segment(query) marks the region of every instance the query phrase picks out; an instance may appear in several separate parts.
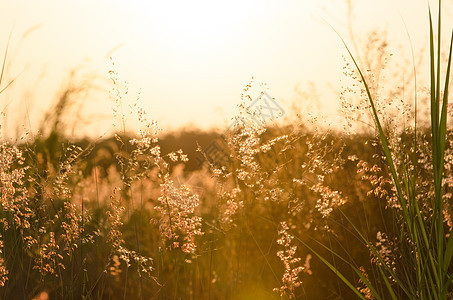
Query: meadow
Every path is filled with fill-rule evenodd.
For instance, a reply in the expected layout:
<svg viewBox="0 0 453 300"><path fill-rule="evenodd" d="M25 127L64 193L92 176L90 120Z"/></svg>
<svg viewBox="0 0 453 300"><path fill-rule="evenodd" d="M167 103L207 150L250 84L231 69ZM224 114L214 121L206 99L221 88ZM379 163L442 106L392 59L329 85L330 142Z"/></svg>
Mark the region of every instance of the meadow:
<svg viewBox="0 0 453 300"><path fill-rule="evenodd" d="M416 63L394 72L385 40L370 34L369 47L374 49L372 60L362 67L351 53L345 68L346 85L339 95L343 113L342 126L326 127L311 119L289 114L274 116L281 121L269 120L265 105L252 105L256 95L250 95L254 80L245 86L232 125L223 131L182 130L163 134L159 125L140 105L140 98L131 105L126 103L127 93L119 72L112 66L110 73L116 132L113 136L75 140L68 135L64 124L68 95L64 94L50 111L46 127L39 136L31 134L14 142L4 138L0 146L0 299L375 299L453 299L453 239L451 235L453 224L453 133L449 119L452 113L448 93L450 83L451 41L446 46L434 37L440 35L441 21L440 14L430 19L429 81L420 88L414 76ZM406 81L415 91L408 97L397 83ZM132 118L140 125L132 132L126 122ZM0 91L10 83L3 81L1 69Z"/></svg>

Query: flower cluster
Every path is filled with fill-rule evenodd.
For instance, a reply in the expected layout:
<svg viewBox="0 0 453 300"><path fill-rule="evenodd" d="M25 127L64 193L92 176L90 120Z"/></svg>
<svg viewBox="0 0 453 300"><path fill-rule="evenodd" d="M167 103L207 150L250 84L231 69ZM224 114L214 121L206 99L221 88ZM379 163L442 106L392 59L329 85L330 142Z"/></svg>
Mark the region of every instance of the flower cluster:
<svg viewBox="0 0 453 300"><path fill-rule="evenodd" d="M35 260L35 264L34 269L38 269L43 277L47 274L52 275L56 277L60 277L60 269L65 269L63 262L63 256L59 252L60 248L55 238L55 232L50 232L48 236L48 242L42 243L39 252L39 256Z"/></svg>
<svg viewBox="0 0 453 300"><path fill-rule="evenodd" d="M304 270L304 266L298 266L301 260L301 259L295 256L297 250L297 246L292 246L292 241L294 237L288 232L289 228L286 222L281 222L280 226L281 228L278 232L280 237L277 241L278 244L283 246L285 250L278 251L277 255L283 263L284 267L284 273L282 279L282 285L278 288L274 288L274 291L279 293L281 297L286 296L290 298L295 298L295 289L303 284L299 277L299 273Z"/></svg>
<svg viewBox="0 0 453 300"><path fill-rule="evenodd" d="M362 279L360 278L358 282L359 286L360 285L357 289L365 298L365 299L372 300L374 299L370 289ZM362 265L359 269L365 277L368 281L369 280L368 277L369 277L364 267Z"/></svg>
<svg viewBox="0 0 453 300"><path fill-rule="evenodd" d="M196 250L195 237L204 234L201 230L201 218L195 214L197 208L200 204L199 198L197 194L192 194L190 189L184 185L176 187L173 181L168 174L165 174L161 188L161 195L158 200L160 204L154 208L160 212L159 228L163 238L171 242L171 248L180 248L184 253L193 254Z"/></svg>

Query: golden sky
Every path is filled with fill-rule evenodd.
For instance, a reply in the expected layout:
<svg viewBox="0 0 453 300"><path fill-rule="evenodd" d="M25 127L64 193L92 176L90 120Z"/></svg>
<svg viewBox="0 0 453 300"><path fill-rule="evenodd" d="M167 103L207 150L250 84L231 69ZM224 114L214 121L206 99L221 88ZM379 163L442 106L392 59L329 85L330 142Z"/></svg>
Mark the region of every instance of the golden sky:
<svg viewBox="0 0 453 300"><path fill-rule="evenodd" d="M55 94L67 79L71 70L78 68L80 78L96 77L93 81L103 89L85 96L83 115L89 116L87 121L97 124L91 132L98 134L109 130L112 104L107 90L112 86L107 80L112 58L121 79L129 83L130 96L133 100L141 88L141 105L167 129L193 125L205 128L226 125L234 114L235 105L239 103L241 91L253 75L256 83L267 83L263 88L288 111L293 101L300 101L297 91L306 89L310 82L314 83L323 100L320 105L326 114L337 114L337 93L342 75L344 48L340 40L327 23L332 25L349 42L346 0L207 1L93 0L66 1L62 0L48 1L2 0L0 4L0 52L2 56L12 29L6 76L10 79L21 74L13 86L0 96L0 103L10 122L3 121L3 128L12 130L15 125L9 124L15 119L26 128L38 129L43 113L55 98ZM406 57L411 54L402 19L406 23L415 48L419 49L427 40L427 0L355 0L353 29L359 41L365 39L367 31L375 28L388 29L395 52L401 51Z"/></svg>

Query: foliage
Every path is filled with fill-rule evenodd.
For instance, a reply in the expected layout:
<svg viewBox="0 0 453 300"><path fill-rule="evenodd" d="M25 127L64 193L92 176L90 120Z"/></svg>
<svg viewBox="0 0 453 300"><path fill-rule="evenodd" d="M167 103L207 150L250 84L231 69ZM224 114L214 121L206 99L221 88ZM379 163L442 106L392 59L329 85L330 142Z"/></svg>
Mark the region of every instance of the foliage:
<svg viewBox="0 0 453 300"><path fill-rule="evenodd" d="M69 140L59 125L70 102L61 98L54 116L49 112L50 130L24 143L3 142L0 146L0 281L2 298L33 298L47 295L51 299L164 299L168 298L201 299L349 298L374 299L445 299L452 294L452 272L453 240L451 236L453 208L451 189L453 185L453 133L447 121L447 111L451 48L442 93L440 40L435 50L433 27L430 16L431 36L431 126L400 126L391 121L396 116L390 101L380 101L379 74L363 73L351 54L356 70L346 72L355 83L346 91L358 90L359 103L353 105L354 97L343 91L340 96L346 116L346 130L318 128L316 123L295 117L283 125L266 124L260 107L250 110L252 81L244 89L233 126L222 134L194 131L163 135L157 123L152 121L136 100L129 102L127 89L114 69L110 72L115 115L119 125L116 136L95 140ZM350 126L354 113L369 110L376 129L375 135L365 130L354 133ZM387 48L374 37L372 45L376 45L377 67L382 67ZM126 121L134 116L141 126L135 134L126 134ZM404 116L417 118L417 106L401 105ZM390 98L400 96L390 85L387 90ZM208 152L214 144L217 153ZM438 37L441 24L439 11Z"/></svg>

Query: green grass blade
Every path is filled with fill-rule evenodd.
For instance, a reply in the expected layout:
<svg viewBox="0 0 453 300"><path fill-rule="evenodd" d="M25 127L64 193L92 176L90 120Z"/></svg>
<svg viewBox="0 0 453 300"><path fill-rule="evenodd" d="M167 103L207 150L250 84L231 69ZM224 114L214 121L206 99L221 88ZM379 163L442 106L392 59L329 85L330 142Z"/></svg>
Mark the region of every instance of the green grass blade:
<svg viewBox="0 0 453 300"><path fill-rule="evenodd" d="M353 267L353 269L355 272L361 279L367 288L368 288L375 299L378 300L382 299L372 284L368 279L360 270L355 267Z"/></svg>
<svg viewBox="0 0 453 300"><path fill-rule="evenodd" d="M309 246L304 242L300 240L299 241L312 252L330 269L357 295L360 299L366 300L366 299L357 289L341 272L325 259L317 252Z"/></svg>
<svg viewBox="0 0 453 300"><path fill-rule="evenodd" d="M362 279L365 284L370 290L373 295L376 299L381 299L381 298L371 283L362 272L349 261L344 258L330 248L326 246L320 242L314 239L311 239L314 241L326 250L330 252L330 253L334 255L352 268L357 275ZM311 250L314 251L306 245L306 243L297 237L295 237L297 240L306 246Z"/></svg>
<svg viewBox="0 0 453 300"><path fill-rule="evenodd" d="M447 67L443 99L442 111L441 122L441 139L442 143L441 148L442 152L441 155L443 161L445 148L446 136L447 111L448 97L448 90L450 78L451 60L452 56L453 38L453 31L452 31L448 61ZM438 258L443 260L441 263L442 270L442 274L448 275L447 272L450 265L451 260L453 252L453 244L452 233L450 230L450 235L447 244L443 257ZM444 233L442 229L442 242ZM445 289L449 288L446 285ZM443 224L443 217L441 221ZM442 199L439 200L442 201Z"/></svg>
<svg viewBox="0 0 453 300"><path fill-rule="evenodd" d="M381 256L377 251L373 245L362 235L358 229L340 208L340 211L342 214L351 225L360 237L367 245L376 258L378 259L381 265L385 267L386 270L408 297L410 297L413 295L408 291L410 291L393 271L385 262Z"/></svg>
<svg viewBox="0 0 453 300"><path fill-rule="evenodd" d="M444 162L443 164L445 150L446 136L447 112L448 98L449 84L450 80L451 62L452 55L453 35L453 30L452 33L450 44L449 54L446 74L444 91L442 104L441 117L439 127L440 131L439 132L439 137L438 137L440 145L439 154L440 163L438 173L439 171L439 176L442 176L443 168Z"/></svg>
<svg viewBox="0 0 453 300"><path fill-rule="evenodd" d="M444 272L447 272L450 265L453 254L453 232L450 231L450 236L449 236L445 252L443 262L444 262L443 269L444 267Z"/></svg>
<svg viewBox="0 0 453 300"><path fill-rule="evenodd" d="M440 89L440 72L441 66L440 62L441 54L441 25L441 0L439 0L438 3L439 6L438 9L437 36L438 41L437 54L437 67L436 88L436 92L435 96L436 96L437 103L436 110L437 108L436 115L438 119L439 111Z"/></svg>
<svg viewBox="0 0 453 300"><path fill-rule="evenodd" d="M339 255L334 251L328 247L316 240L313 240L316 242L325 249L340 259L351 267L357 275L361 278L364 283L370 290L373 296L377 299L381 299L381 298L375 288L362 272L348 261ZM386 286L392 298L396 300L397 298L392 288L390 283L384 273L382 269L381 264L377 264L378 267L381 273L384 281L386 282ZM302 240L298 239L299 241L305 245L312 251L314 249L310 249ZM369 247L374 249L371 251L376 251L373 245L369 244ZM384 263L383 265L387 268L389 267ZM381 263L385 262L382 259Z"/></svg>
<svg viewBox="0 0 453 300"><path fill-rule="evenodd" d="M378 129L381 142L387 161L389 167L392 175L392 178L396 188L398 197L403 211L404 219L406 220L410 220L407 209L406 201L403 195L401 187L393 160L388 143L387 139L385 135L378 116L377 112L369 87L365 78L361 70L348 47L342 38L343 43L347 50L355 66L358 71L366 91L370 105L371 105L374 120Z"/></svg>
<svg viewBox="0 0 453 300"><path fill-rule="evenodd" d="M392 299L396 300L398 299L396 295L391 286L391 285L383 271L381 267L378 265L380 273L381 273L382 278L383 278L388 291L389 291L390 294Z"/></svg>
<svg viewBox="0 0 453 300"><path fill-rule="evenodd" d="M432 20L431 11L429 7L429 14L430 36L430 73L431 87L430 91L431 107L431 119L432 141L432 156L433 162L437 162L437 158L436 156L437 152L436 149L437 141L438 109L438 105L436 102L436 96L435 98L436 90L435 72L434 51L434 38Z"/></svg>

